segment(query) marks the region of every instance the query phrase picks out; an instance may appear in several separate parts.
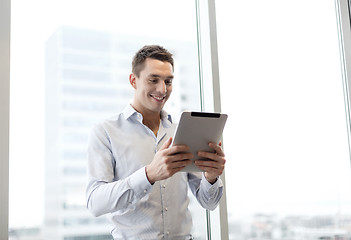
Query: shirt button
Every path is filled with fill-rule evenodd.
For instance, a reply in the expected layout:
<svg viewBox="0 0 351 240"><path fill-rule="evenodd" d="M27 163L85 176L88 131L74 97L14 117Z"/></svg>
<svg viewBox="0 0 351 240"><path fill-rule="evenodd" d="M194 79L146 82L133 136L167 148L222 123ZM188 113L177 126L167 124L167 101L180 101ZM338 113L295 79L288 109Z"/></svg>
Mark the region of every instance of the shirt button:
<svg viewBox="0 0 351 240"><path fill-rule="evenodd" d="M166 234L169 235L171 233L167 232Z"/></svg>
<svg viewBox="0 0 351 240"><path fill-rule="evenodd" d="M166 206L165 211L168 211L168 208Z"/></svg>
<svg viewBox="0 0 351 240"><path fill-rule="evenodd" d="M147 190L144 190L144 193L147 193Z"/></svg>
<svg viewBox="0 0 351 240"><path fill-rule="evenodd" d="M166 188L166 185L162 185L162 188Z"/></svg>

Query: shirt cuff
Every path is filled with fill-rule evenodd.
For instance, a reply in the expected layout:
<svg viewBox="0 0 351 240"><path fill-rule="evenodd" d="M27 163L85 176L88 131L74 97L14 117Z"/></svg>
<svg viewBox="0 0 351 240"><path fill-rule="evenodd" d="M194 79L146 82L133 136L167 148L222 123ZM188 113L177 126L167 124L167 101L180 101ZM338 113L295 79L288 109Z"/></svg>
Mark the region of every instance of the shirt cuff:
<svg viewBox="0 0 351 240"><path fill-rule="evenodd" d="M204 190L211 194L211 195L215 193L217 190L219 188L223 186L223 184L220 178L221 177L217 177L217 178L216 182L212 184L208 182L208 181L205 176L203 172L202 177L202 179L201 184Z"/></svg>
<svg viewBox="0 0 351 240"><path fill-rule="evenodd" d="M152 188L152 186L148 180L146 174L145 167L143 167L135 172L131 175L129 177L129 183L131 190L132 188L137 198L141 198L148 194Z"/></svg>

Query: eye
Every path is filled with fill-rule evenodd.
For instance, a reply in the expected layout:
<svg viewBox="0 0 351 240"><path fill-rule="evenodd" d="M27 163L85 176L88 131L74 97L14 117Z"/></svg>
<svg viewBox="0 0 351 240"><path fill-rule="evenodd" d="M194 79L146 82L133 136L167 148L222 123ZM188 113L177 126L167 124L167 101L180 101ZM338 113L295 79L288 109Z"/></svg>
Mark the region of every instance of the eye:
<svg viewBox="0 0 351 240"><path fill-rule="evenodd" d="M157 83L158 81L158 79L150 79L148 80L152 83Z"/></svg>
<svg viewBox="0 0 351 240"><path fill-rule="evenodd" d="M165 80L165 84L168 85L172 85L172 80Z"/></svg>

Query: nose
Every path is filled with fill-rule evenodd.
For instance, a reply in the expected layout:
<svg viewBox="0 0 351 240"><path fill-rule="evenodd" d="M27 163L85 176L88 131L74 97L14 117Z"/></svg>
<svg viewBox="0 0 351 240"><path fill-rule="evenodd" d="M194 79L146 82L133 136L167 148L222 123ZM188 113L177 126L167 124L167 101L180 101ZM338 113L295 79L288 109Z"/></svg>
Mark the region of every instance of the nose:
<svg viewBox="0 0 351 240"><path fill-rule="evenodd" d="M165 83L166 82L160 81L157 87L157 91L161 93L162 94L166 94L167 92L167 87Z"/></svg>

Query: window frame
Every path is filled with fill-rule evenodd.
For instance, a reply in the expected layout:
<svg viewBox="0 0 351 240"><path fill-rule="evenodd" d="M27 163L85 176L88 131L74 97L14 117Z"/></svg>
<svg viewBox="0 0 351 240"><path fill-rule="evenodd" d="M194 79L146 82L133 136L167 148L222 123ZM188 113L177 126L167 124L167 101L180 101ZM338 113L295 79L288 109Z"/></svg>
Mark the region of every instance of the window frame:
<svg viewBox="0 0 351 240"><path fill-rule="evenodd" d="M198 61L200 86L201 110L205 112L221 112L221 103L220 90L218 56L217 35L216 22L216 15L215 0L196 0L196 6L198 47ZM219 213L212 214L212 219L218 217L213 215L219 215L220 225L220 229L216 229L216 227L211 220L211 212L206 209L207 225L207 240L216 239L219 237L223 240L228 240L229 238L228 224L226 194L225 170L221 176L224 187L223 195L220 202L219 209Z"/></svg>
<svg viewBox="0 0 351 240"><path fill-rule="evenodd" d="M338 28L340 56L341 69L343 85L344 95L345 110L348 135L349 149L350 161L351 159L351 125L350 104L351 90L349 86L351 86L351 23L350 25L351 17L351 13L350 8L351 4L351 0L335 0L336 12Z"/></svg>
<svg viewBox="0 0 351 240"><path fill-rule="evenodd" d="M0 2L0 74L0 109L1 113L0 124L0 196L1 194L0 203L0 239L8 239L8 235L9 197L9 116L10 78L10 15L11 13L10 8L11 0L4 0Z"/></svg>

